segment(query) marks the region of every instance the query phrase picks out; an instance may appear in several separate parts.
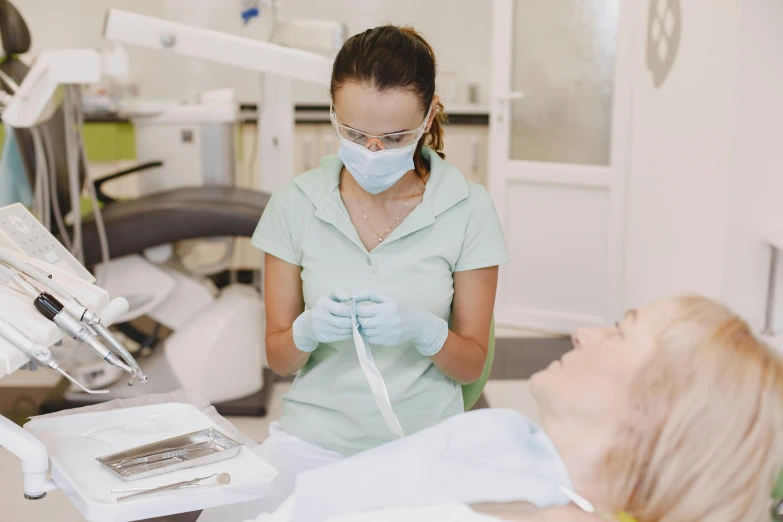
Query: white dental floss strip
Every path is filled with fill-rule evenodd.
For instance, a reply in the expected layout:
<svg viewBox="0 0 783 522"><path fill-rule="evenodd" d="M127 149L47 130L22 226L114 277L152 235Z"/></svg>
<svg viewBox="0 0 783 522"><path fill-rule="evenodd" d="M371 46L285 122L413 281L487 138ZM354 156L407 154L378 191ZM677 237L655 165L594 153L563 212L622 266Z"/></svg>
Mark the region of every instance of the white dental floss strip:
<svg viewBox="0 0 783 522"><path fill-rule="evenodd" d="M353 333L354 341L360 365L364 373L369 385L374 399L380 411L386 425L394 436L401 438L405 436L398 419L393 411L388 391L382 376L375 364L368 343L361 332L356 311L356 301L351 299L351 310Z"/></svg>

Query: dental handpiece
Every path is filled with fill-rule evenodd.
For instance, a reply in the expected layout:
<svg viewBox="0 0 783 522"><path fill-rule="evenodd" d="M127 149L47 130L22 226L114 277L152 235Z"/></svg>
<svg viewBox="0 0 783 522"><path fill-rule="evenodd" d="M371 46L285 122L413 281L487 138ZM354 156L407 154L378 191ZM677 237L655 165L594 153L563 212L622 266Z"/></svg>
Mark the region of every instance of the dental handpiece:
<svg viewBox="0 0 783 522"><path fill-rule="evenodd" d="M75 340L88 346L104 360L128 373L133 377L137 372L120 360L116 355L103 345L91 331L77 319L65 310L63 305L52 295L45 292L37 296L34 301L34 306L43 316L52 321L64 332Z"/></svg>
<svg viewBox="0 0 783 522"><path fill-rule="evenodd" d="M47 293L47 299L51 306L39 302L40 306L51 309L49 313L44 313L37 303L36 308L46 317L53 321L72 338L87 345L106 361L120 368L131 376L127 386L132 386L135 378L142 382L146 382L148 378L130 353L111 333L102 323L99 316L82 305L75 297L68 301L64 305L53 296ZM11 280L17 287L33 299L35 305L43 294L31 284L20 274L5 269L5 276ZM108 342L115 351L119 353L121 359L111 352L96 338L95 333ZM84 328L83 322L89 326ZM113 307L111 302L108 308Z"/></svg>
<svg viewBox="0 0 783 522"><path fill-rule="evenodd" d="M119 354L122 359L136 371L139 382L145 382L149 379L144 373L132 355L101 321L101 317L81 304L76 298L63 304L65 309L82 322L86 323L97 335L110 345L114 352ZM109 307L114 306L111 302ZM133 385L131 381L128 385Z"/></svg>

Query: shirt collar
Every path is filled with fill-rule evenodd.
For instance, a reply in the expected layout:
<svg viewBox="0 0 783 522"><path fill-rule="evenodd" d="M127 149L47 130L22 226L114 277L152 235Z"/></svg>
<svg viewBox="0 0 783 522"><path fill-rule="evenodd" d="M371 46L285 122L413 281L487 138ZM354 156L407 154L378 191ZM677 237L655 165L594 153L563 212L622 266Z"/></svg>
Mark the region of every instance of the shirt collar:
<svg viewBox="0 0 783 522"><path fill-rule="evenodd" d="M434 151L428 147L423 147L422 153L430 164L430 176L424 193L423 204L427 206L434 216L438 216L458 203L468 198L469 194L467 183L462 175L455 167L444 160ZM327 200L339 185L340 173L344 164L337 155L330 155L322 158L318 168L302 174L295 179L295 183L317 208L323 208Z"/></svg>

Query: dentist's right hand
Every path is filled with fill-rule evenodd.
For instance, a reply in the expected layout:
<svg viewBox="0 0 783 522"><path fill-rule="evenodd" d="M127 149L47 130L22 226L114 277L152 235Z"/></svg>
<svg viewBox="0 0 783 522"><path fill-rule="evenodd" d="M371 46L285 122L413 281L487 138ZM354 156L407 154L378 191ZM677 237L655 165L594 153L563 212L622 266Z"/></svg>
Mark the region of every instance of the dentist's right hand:
<svg viewBox="0 0 783 522"><path fill-rule="evenodd" d="M350 304L342 302L351 298L343 289L337 288L327 296L320 298L312 309L307 310L298 316L291 327L295 346L300 350L307 353L314 351L320 343L329 343L352 338L352 325Z"/></svg>

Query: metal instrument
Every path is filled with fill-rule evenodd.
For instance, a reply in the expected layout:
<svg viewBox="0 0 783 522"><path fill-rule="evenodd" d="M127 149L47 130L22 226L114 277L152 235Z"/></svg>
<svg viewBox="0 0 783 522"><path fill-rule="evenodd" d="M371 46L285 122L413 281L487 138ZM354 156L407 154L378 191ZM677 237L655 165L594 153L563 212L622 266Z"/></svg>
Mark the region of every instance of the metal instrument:
<svg viewBox="0 0 783 522"><path fill-rule="evenodd" d="M175 489L187 489L203 487L210 487L229 484L231 480L230 474L226 473L214 474L208 477L201 479L194 479L191 481L180 482L164 486L139 488L128 488L112 489L110 493L154 493L160 491ZM210 483L204 483L203 481L211 478L215 477L214 481ZM136 495L127 495L129 496L117 498L118 501Z"/></svg>
<svg viewBox="0 0 783 522"><path fill-rule="evenodd" d="M103 467L124 481L133 481L174 471L213 463L232 458L240 452L242 444L213 428L207 429L145 445L101 457L96 459Z"/></svg>
<svg viewBox="0 0 783 522"><path fill-rule="evenodd" d="M141 491L117 498L118 502L131 498L160 492L186 488L199 487L203 485L199 483L212 477L216 477L215 485L224 485L230 483L230 475L225 473L218 474L214 474L210 476L198 478L186 481L183 481L142 491Z"/></svg>

